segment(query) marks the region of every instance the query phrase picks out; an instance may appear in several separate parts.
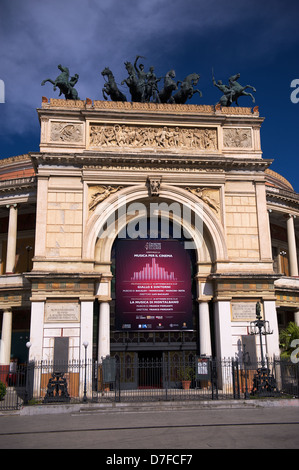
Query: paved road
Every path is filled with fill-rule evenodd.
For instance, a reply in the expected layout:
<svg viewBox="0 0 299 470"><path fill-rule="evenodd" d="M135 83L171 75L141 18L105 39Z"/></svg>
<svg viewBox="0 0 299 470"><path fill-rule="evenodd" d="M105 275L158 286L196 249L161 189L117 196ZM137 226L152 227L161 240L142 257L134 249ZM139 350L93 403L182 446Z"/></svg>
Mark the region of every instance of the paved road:
<svg viewBox="0 0 299 470"><path fill-rule="evenodd" d="M49 415L21 416L17 415L7 416L0 416L0 449L7 449L154 449L174 449L182 454L185 449L236 449L240 448L287 449L294 449L299 448L299 407L236 409L189 409L177 411L139 411L135 412L99 411ZM131 462L133 467L137 468L137 464Z"/></svg>

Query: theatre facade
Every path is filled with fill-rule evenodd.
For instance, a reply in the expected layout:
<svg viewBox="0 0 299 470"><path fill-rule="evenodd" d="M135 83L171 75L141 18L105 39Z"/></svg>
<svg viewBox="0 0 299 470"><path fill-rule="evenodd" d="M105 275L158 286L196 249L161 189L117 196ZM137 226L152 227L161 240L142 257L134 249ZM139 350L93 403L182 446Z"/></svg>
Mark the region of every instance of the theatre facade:
<svg viewBox="0 0 299 470"><path fill-rule="evenodd" d="M262 157L260 131L264 118L260 117L258 108L226 107L216 106L48 99L43 97L41 108L37 110L41 126L40 151L0 160L0 248L1 260L0 285L1 367L8 367L11 360L25 362L29 356L30 360L83 359L86 349L88 358L101 361L103 357L154 358L195 355L222 358L241 357L244 346L254 358L259 356L259 339L249 334L250 322L256 319L256 303L260 302L263 319L267 320L273 333L263 338L268 357L279 355L279 330L292 320L299 324L299 289L298 268L299 198L288 181L270 169L272 160Z"/></svg>

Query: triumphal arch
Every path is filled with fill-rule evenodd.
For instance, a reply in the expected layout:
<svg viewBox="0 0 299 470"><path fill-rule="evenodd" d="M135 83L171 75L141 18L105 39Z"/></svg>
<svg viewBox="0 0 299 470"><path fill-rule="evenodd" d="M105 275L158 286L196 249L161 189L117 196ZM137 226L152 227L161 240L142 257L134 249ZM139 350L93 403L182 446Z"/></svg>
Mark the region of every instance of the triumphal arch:
<svg viewBox="0 0 299 470"><path fill-rule="evenodd" d="M276 275L273 270L269 221L266 198L265 173L272 161L262 158L260 131L263 120L257 108L139 102L44 99L38 113L41 126L40 151L30 154L37 177L36 235L33 268L26 276L32 287L31 297L30 358L35 360L52 359L57 341L64 337L67 360L82 358L86 346L88 357L100 360L109 355L144 357L150 355L196 354L221 358L235 357L249 341L248 326L255 318L257 301L261 304L263 318L269 321L273 333L265 339L268 356L279 354L275 288Z"/></svg>

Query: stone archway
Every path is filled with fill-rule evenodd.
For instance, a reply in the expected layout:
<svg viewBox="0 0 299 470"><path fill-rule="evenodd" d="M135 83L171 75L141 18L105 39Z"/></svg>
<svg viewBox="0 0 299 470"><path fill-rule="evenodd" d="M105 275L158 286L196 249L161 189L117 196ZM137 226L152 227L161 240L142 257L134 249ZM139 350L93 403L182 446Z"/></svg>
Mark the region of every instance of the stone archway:
<svg viewBox="0 0 299 470"><path fill-rule="evenodd" d="M103 357L110 354L110 317L111 281L112 275L110 267L111 263L111 252L115 240L128 224L135 224L143 218L147 217L150 204L154 204L161 217L170 217L175 224L183 227L184 232L194 245L197 260L198 276L202 278L211 272L215 263L220 260L227 260L227 250L222 226L209 206L190 193L178 187L162 185L159 190L159 196L155 198L149 197L147 187L139 185L125 188L112 195L96 207L95 211L88 220L86 227L83 248L84 259L94 260L95 271L99 272L100 281L97 296L100 304L99 311L99 360ZM208 299L201 299L199 306L199 321L202 326L201 331L209 337ZM209 354L211 348L209 340L202 343L206 351L205 354ZM179 206L180 210L174 210Z"/></svg>
<svg viewBox="0 0 299 470"><path fill-rule="evenodd" d="M125 226L135 218L143 216L137 206L134 207L140 212L136 215L132 214L132 205L140 203L147 209L152 200L148 197L148 189L144 186L139 185L125 188L114 194L97 206L93 214L89 217L85 229L83 248L83 258L96 261L103 266L110 263L111 249L115 239ZM183 228L194 241L197 258L206 262L210 259L211 263L228 259L223 227L208 205L201 201L193 195L178 187L162 185L159 194L159 198L155 198L154 203L160 204L164 202L170 206L175 202L182 208L183 219L179 222L177 214L171 215L177 223L184 224ZM194 223L195 219L199 222L198 226ZM184 209L187 216L184 220ZM128 214L127 208L131 209Z"/></svg>

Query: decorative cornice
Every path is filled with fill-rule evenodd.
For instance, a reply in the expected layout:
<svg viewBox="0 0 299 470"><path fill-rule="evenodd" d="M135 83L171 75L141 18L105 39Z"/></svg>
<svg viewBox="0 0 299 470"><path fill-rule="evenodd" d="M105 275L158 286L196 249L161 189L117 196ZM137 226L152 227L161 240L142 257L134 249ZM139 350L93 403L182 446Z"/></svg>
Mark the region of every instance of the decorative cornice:
<svg viewBox="0 0 299 470"><path fill-rule="evenodd" d="M37 180L36 176L32 177L22 178L11 179L2 181L0 181L0 192L6 192L13 193L18 192L21 190L36 189L37 181Z"/></svg>
<svg viewBox="0 0 299 470"><path fill-rule="evenodd" d="M189 113L219 115L219 114L228 115L259 117L259 111L258 106L254 107L253 109L249 107L222 107L219 105L203 105L181 104L164 104L158 103L120 102L97 100L92 101L89 97L84 100L79 100L49 99L46 97L42 97L42 110L54 108L57 110L59 108L64 110L68 109L87 110L103 110L138 111L153 112L153 111Z"/></svg>
<svg viewBox="0 0 299 470"><path fill-rule="evenodd" d="M266 192L267 202L283 203L291 206L295 208L299 209L299 193L298 193L291 191L284 190L276 188L272 188L266 187Z"/></svg>
<svg viewBox="0 0 299 470"><path fill-rule="evenodd" d="M78 154L72 153L64 154L51 152L51 153L46 152L44 153L30 153L34 167L37 168L39 164L60 165L71 165L80 168L86 168L91 167L100 169L109 166L109 168L118 167L119 170L122 167L127 167L139 169L143 166L147 168L175 171L172 168L187 168L191 171L198 171L208 169L221 171L230 170L263 171L271 165L272 160L266 159L258 159L254 158L238 159L220 156L204 156L185 155L184 157L177 155L163 153L163 155L129 154L124 155L120 153L116 155L105 152L99 154L99 152L87 152Z"/></svg>
<svg viewBox="0 0 299 470"><path fill-rule="evenodd" d="M29 154L24 154L20 155L11 157L5 158L0 159L0 167L9 165L17 163L26 161L30 161L30 159Z"/></svg>

